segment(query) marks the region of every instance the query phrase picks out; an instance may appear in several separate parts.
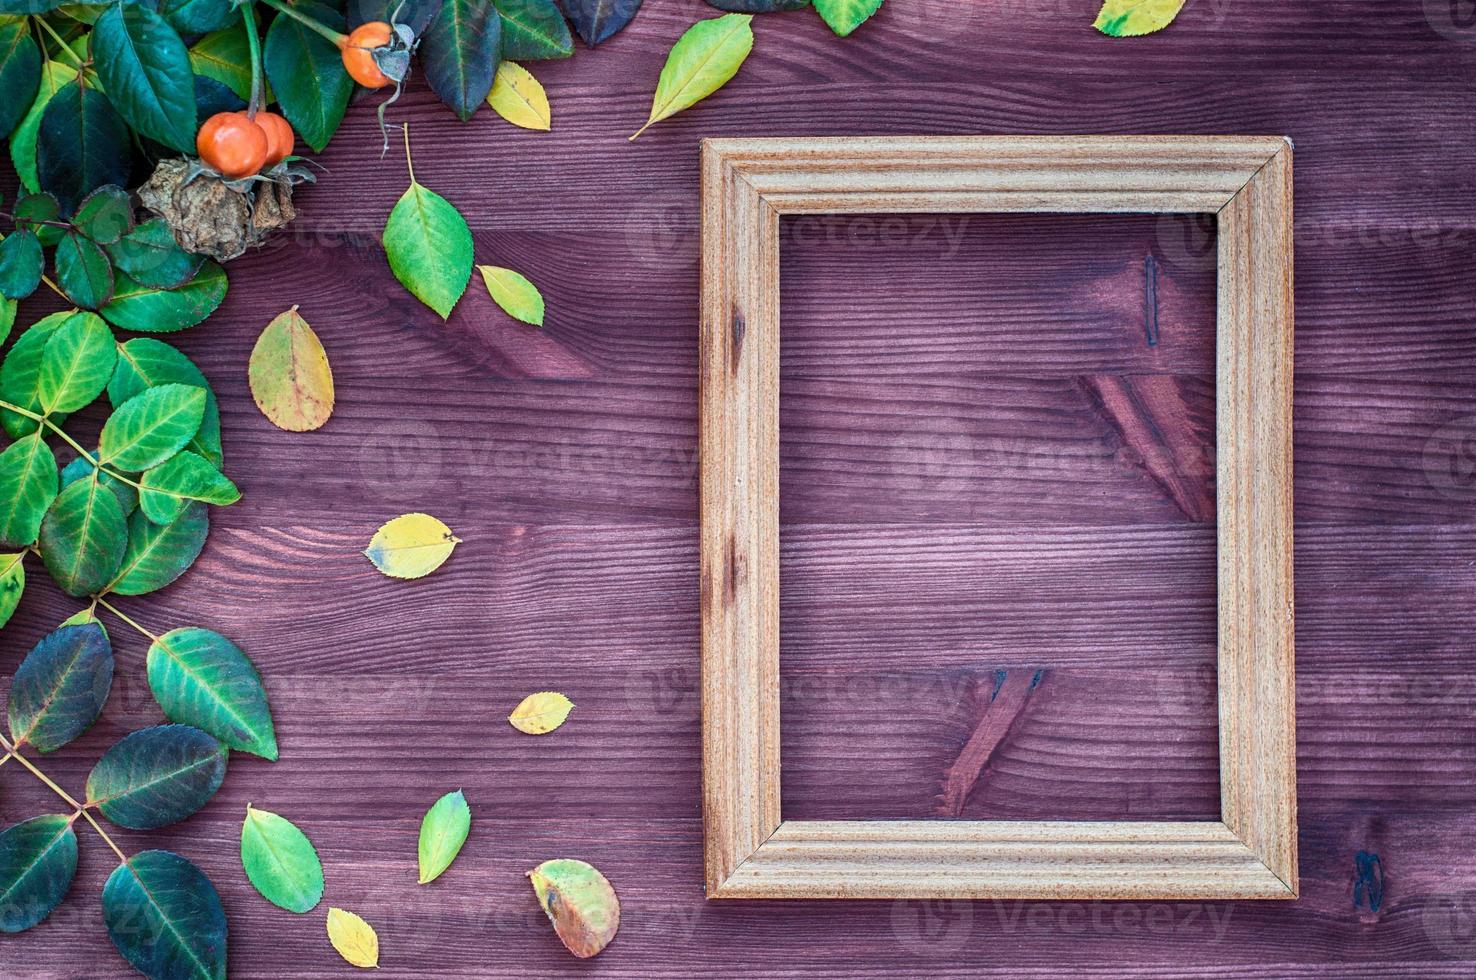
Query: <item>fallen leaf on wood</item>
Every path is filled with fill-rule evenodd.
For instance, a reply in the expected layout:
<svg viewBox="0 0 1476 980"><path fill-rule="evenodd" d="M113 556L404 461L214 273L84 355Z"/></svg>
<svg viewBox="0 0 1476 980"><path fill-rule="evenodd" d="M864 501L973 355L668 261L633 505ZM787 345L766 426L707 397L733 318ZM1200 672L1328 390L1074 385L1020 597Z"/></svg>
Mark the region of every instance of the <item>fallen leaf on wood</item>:
<svg viewBox="0 0 1476 980"><path fill-rule="evenodd" d="M396 578L413 579L424 577L437 569L449 556L460 541L442 521L423 513L411 513L395 518L379 528L364 553L383 574Z"/></svg>
<svg viewBox="0 0 1476 980"><path fill-rule="evenodd" d="M326 423L334 408L334 390L332 374L326 353L316 335L295 306L274 319L262 332L250 356L248 370L250 387L257 406L275 426L288 431L300 432L314 430Z"/></svg>
<svg viewBox="0 0 1476 980"><path fill-rule="evenodd" d="M551 110L545 90L533 75L515 62L504 60L498 65L492 89L487 98L489 105L506 121L525 129L547 131L551 129Z"/></svg>
<svg viewBox="0 0 1476 980"><path fill-rule="evenodd" d="M1144 35L1158 31L1169 25L1177 16L1186 0L1105 0L1093 26L1103 34L1113 37L1130 37Z"/></svg>
<svg viewBox="0 0 1476 980"><path fill-rule="evenodd" d="M538 735L549 733L561 726L567 718L574 705L565 695L555 692L541 692L527 696L508 717L510 724L518 730L527 734Z"/></svg>
<svg viewBox="0 0 1476 980"><path fill-rule="evenodd" d="M883 0L814 0L814 7L817 12L837 36L846 37L868 19L881 7Z"/></svg>
<svg viewBox="0 0 1476 980"><path fill-rule="evenodd" d="M317 905L323 895L324 879L322 866L313 844L298 827L280 815L253 807L248 803L241 834L241 860L249 881L264 898L283 909L297 913L306 913Z"/></svg>
<svg viewBox="0 0 1476 980"><path fill-rule="evenodd" d="M491 297L509 315L523 322L538 326L543 326L545 308L543 297L535 285L525 277L514 270L488 265L478 266Z"/></svg>
<svg viewBox="0 0 1476 980"><path fill-rule="evenodd" d="M728 14L723 16L699 21L686 31L673 47L661 72L648 121L629 139L634 140L650 126L677 113L714 93L736 74L752 49L754 38L751 26L752 14Z"/></svg>
<svg viewBox="0 0 1476 980"><path fill-rule="evenodd" d="M618 930L620 913L619 901L612 886L598 870L585 862L571 859L557 859L544 862L528 873L537 897L561 941L576 957L585 958L594 956L607 946Z"/></svg>
<svg viewBox="0 0 1476 980"><path fill-rule="evenodd" d="M445 794L434 804L423 818L418 843L419 884L426 884L436 879L449 867L459 853L467 838L470 827L471 813L461 790Z"/></svg>
<svg viewBox="0 0 1476 980"><path fill-rule="evenodd" d="M329 909L326 925L329 938L336 951L350 964L362 968L374 968L378 966L379 951L377 934L366 921L354 913L335 907Z"/></svg>

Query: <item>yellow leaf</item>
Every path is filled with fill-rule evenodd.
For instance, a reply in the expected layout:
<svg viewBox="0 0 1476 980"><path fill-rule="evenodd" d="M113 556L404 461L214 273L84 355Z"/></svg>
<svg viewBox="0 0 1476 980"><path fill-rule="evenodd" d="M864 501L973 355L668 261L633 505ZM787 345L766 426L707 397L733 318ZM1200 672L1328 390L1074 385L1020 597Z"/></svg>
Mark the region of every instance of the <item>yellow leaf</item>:
<svg viewBox="0 0 1476 980"><path fill-rule="evenodd" d="M478 266L491 297L507 313L520 321L542 327L545 313L544 299L534 284L521 274L513 270L489 265Z"/></svg>
<svg viewBox="0 0 1476 980"><path fill-rule="evenodd" d="M1106 0L1093 26L1103 34L1114 37L1140 36L1158 31L1169 25L1176 17L1184 5L1185 0Z"/></svg>
<svg viewBox="0 0 1476 980"><path fill-rule="evenodd" d="M567 718L574 705L565 695L555 692L541 692L527 696L508 717L510 724L518 730L527 734L538 735L545 734L559 728Z"/></svg>
<svg viewBox="0 0 1476 980"><path fill-rule="evenodd" d="M498 65L493 86L487 98L489 105L508 122L525 129L547 131L551 129L551 109L544 89L534 76L515 62L504 60Z"/></svg>
<svg viewBox="0 0 1476 980"><path fill-rule="evenodd" d="M327 933L336 951L350 964L362 968L374 968L378 966L379 951L377 935L372 927L358 915L335 907L329 909L327 917Z"/></svg>
<svg viewBox="0 0 1476 980"><path fill-rule="evenodd" d="M326 352L316 335L294 307L274 319L261 334L250 356L248 368L249 383L255 403L273 424L285 430L299 432L317 429L328 420L334 405L333 379Z"/></svg>
<svg viewBox="0 0 1476 980"><path fill-rule="evenodd" d="M395 518L379 528L364 553L382 573L392 577L410 579L424 577L437 569L449 556L460 541L443 522L427 514L411 513Z"/></svg>

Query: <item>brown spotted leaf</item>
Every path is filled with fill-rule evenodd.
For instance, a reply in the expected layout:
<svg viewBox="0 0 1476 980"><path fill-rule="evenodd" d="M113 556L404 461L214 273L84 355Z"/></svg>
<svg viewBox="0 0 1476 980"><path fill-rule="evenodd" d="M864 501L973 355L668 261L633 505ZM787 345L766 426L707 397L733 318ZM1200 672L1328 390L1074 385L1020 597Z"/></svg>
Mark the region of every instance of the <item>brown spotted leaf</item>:
<svg viewBox="0 0 1476 980"><path fill-rule="evenodd" d="M614 938L619 926L620 910L618 898L608 880L596 869L585 862L572 859L557 859L544 862L528 873L539 902L552 923L559 938L576 957L585 958L595 956Z"/></svg>
<svg viewBox="0 0 1476 980"><path fill-rule="evenodd" d="M294 307L273 320L261 334L251 354L248 368L250 387L256 404L273 424L285 430L299 432L317 429L328 420L334 405L333 379L326 352L316 335Z"/></svg>

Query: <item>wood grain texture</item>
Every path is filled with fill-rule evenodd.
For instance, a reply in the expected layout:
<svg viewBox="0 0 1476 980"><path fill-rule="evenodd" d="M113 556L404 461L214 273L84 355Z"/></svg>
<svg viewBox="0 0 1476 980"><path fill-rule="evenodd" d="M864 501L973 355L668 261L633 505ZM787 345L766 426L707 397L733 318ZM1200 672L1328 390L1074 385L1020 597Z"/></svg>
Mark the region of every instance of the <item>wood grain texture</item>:
<svg viewBox="0 0 1476 980"><path fill-rule="evenodd" d="M239 868L239 824L247 801L288 814L314 836L328 874L327 901L363 912L385 939L381 977L842 977L1470 979L1476 867L1475 498L1455 435L1476 411L1475 142L1470 123L1476 54L1461 5L1385 0L1192 0L1167 32L1119 43L1089 29L1096 5L893 0L843 42L809 11L755 18L756 50L724 90L631 143L670 44L710 7L702 0L648 0L629 29L592 51L532 66L555 105L552 133L523 134L485 112L460 125L415 74L389 119L413 126L420 179L455 202L474 225L478 260L525 271L549 299L542 332L512 323L475 290L444 325L397 286L376 239L406 180L402 164L382 161L372 103L353 106L290 233L229 265L232 293L208 324L167 338L199 363L221 396L227 465L246 497L220 513L200 563L171 588L126 606L151 629L200 624L236 639L264 669L283 743L278 764L234 757L221 794L197 816L168 831L121 835L126 848L171 847L207 868L228 909L232 977L344 977L317 913L293 918L256 896ZM706 902L703 895L696 464L700 137L1105 132L1290 132L1297 144L1295 449L1299 874L1297 902ZM984 772L963 814L978 820L1213 820L1216 814L1214 526L1193 522L1142 466L1080 379L1169 376L1186 395L1214 470L1214 230L1188 219L1022 215L974 216L952 240L922 213L889 225L798 215L782 220L781 483L783 815L804 820L925 819L937 813L942 775L969 738L996 671L1046 669L1046 681ZM334 418L301 438L275 431L251 404L244 363L262 326L296 301L324 341L339 384ZM49 980L135 977L105 938L97 896L113 862L85 828L75 890L49 922L0 944L0 975ZM623 932L595 962L568 958L533 899L522 872L557 855L594 861L623 896ZM409 586L379 577L358 552L384 519L417 508L439 513L466 541L437 575ZM127 730L159 720L142 678L145 643L111 624L119 652L117 704L82 740L46 760L75 792L100 753ZM454 869L432 886L415 886L416 829L426 806L460 785L473 805L473 835ZM36 575L0 642L0 674L76 606ZM565 688L578 706L557 740L520 737L501 720L526 692ZM0 818L7 824L53 808L44 787L0 768ZM1145 343L1143 258L1159 260L1160 345ZM21 304L22 325L52 308L41 294Z"/></svg>
<svg viewBox="0 0 1476 980"><path fill-rule="evenodd" d="M1041 137L704 140L702 348L704 800L709 898L1293 898L1297 896L1291 438L1293 291L1291 141L1272 137ZM871 822L806 839L808 847L774 858L783 841L777 699L779 686L778 435L770 430L779 413L778 223L775 213L1211 211L1219 224L1217 360L1218 542L1222 817L1238 851L1209 868L1195 865L1196 852L1166 824L1140 827L1146 840L1133 841L1134 825L1085 824L1076 831L1096 846L1055 847L1063 823L1040 822L1006 855L992 846L1019 828L975 821L948 832L959 849L906 847L907 825ZM1192 521L1212 516L1196 457L1195 419L1174 379L1085 379L1087 392L1149 474ZM1016 675L996 686L989 707L943 779L942 815L956 818L996 748L1009 733L1042 674ZM1144 261L1144 336L1150 348L1160 339L1157 263L1151 255ZM1152 837L1153 862L1136 861L1131 850ZM722 581L722 609L714 608L715 577ZM733 431L760 430L759 439L734 439Z"/></svg>

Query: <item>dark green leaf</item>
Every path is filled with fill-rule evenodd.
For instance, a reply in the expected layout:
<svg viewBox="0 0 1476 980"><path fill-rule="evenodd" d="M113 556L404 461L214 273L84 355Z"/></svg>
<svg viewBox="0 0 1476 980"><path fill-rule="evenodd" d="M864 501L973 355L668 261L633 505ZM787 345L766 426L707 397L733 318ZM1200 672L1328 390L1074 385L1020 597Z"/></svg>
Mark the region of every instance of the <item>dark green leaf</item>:
<svg viewBox="0 0 1476 980"><path fill-rule="evenodd" d="M188 501L198 501L222 506L234 503L240 499L240 493L233 483L202 457L186 450L160 465L144 473L141 482L140 504L143 512L156 523L167 523L175 519Z"/></svg>
<svg viewBox="0 0 1476 980"><path fill-rule="evenodd" d="M261 676L244 652L220 634L200 628L182 628L165 633L150 646L147 659L147 675L151 690L169 720L199 727L228 746L274 761L279 757L273 722Z"/></svg>
<svg viewBox="0 0 1476 980"><path fill-rule="evenodd" d="M207 260L195 276L182 286L168 290L145 286L121 273L116 277L116 287L112 300L98 312L119 328L141 332L172 332L195 325L213 313L225 297L227 286L226 274L218 264Z"/></svg>
<svg viewBox="0 0 1476 980"><path fill-rule="evenodd" d="M557 0L558 5L586 43L592 47L606 40L629 24L641 6L641 0Z"/></svg>
<svg viewBox="0 0 1476 980"><path fill-rule="evenodd" d="M292 18L278 15L269 27L264 50L264 66L283 113L298 135L316 151L321 151L339 127L354 86L342 63L341 53L335 45ZM331 8L306 1L295 6L334 30L341 30L344 25L342 16Z"/></svg>
<svg viewBox="0 0 1476 980"><path fill-rule="evenodd" d="M41 80L41 58L39 50L31 36L29 23L23 18L0 22L0 139L6 138L22 119L34 100Z"/></svg>
<svg viewBox="0 0 1476 980"><path fill-rule="evenodd" d="M802 9L810 5L810 0L706 0L712 7L729 12L746 13L767 13L791 11Z"/></svg>
<svg viewBox="0 0 1476 980"><path fill-rule="evenodd" d="M206 395L204 389L178 384L170 384L146 389L120 406L104 424L99 441L99 461L129 472L146 470L159 464L179 452L197 432L203 417Z"/></svg>
<svg viewBox="0 0 1476 980"><path fill-rule="evenodd" d="M196 116L193 77L186 46L170 23L145 5L119 3L105 11L98 19L91 35L91 48L99 78L114 107L135 130L176 150L188 153L195 149Z"/></svg>
<svg viewBox="0 0 1476 980"><path fill-rule="evenodd" d="M36 145L36 164L39 187L57 197L64 213L69 214L88 193L104 185L127 185L132 167L132 142L126 126L107 98L94 88L84 87L75 79L62 86L47 104L42 114Z"/></svg>
<svg viewBox="0 0 1476 980"><path fill-rule="evenodd" d="M38 386L45 346L52 334L72 317L84 315L67 311L50 314L34 324L20 335L0 366L0 399L35 413L41 412ZM37 430L38 422L5 409L0 415L5 432L14 439Z"/></svg>
<svg viewBox="0 0 1476 980"><path fill-rule="evenodd" d="M100 624L63 625L42 639L27 655L15 672L8 702L8 723L13 741L27 743L43 753L57 750L82 734L98 718L110 692L115 664L109 641Z"/></svg>
<svg viewBox="0 0 1476 980"><path fill-rule="evenodd" d="M492 0L501 17L501 59L523 61L564 58L573 54L573 44L568 25L553 0Z"/></svg>
<svg viewBox="0 0 1476 980"><path fill-rule="evenodd" d="M186 251L179 246L167 223L162 219L152 219L137 226L107 249L109 255L118 269L140 286L160 290L173 290L189 281L201 267L203 257Z"/></svg>
<svg viewBox="0 0 1476 980"><path fill-rule="evenodd" d="M225 773L228 749L208 733L183 724L169 724L132 732L106 751L89 774L86 786L87 799L115 824L132 829L152 829L181 821L203 807L219 788Z"/></svg>
<svg viewBox="0 0 1476 980"><path fill-rule="evenodd" d="M501 44L501 27L498 13L488 0L443 0L440 10L431 21L419 45L422 69L431 88L464 121L469 119L484 102L493 85Z"/></svg>
<svg viewBox="0 0 1476 980"><path fill-rule="evenodd" d="M83 236L74 232L66 234L58 244L55 258L58 286L75 305L84 309L95 310L106 304L111 297L114 285L112 265L100 246Z"/></svg>
<svg viewBox="0 0 1476 980"><path fill-rule="evenodd" d="M72 315L51 334L45 346L37 385L38 398L44 414L75 412L90 403L101 394L114 372L117 350L112 333L104 322L95 313Z"/></svg>
<svg viewBox="0 0 1476 980"><path fill-rule="evenodd" d="M0 554L0 628L7 623L15 611L24 592L25 580L24 551L10 554Z"/></svg>
<svg viewBox="0 0 1476 980"><path fill-rule="evenodd" d="M204 458L218 470L223 462L218 402L212 388L194 363L172 346L152 338L143 337L129 340L119 348L117 366L107 388L109 399L114 409L147 388L168 384L185 384L205 389L207 394L205 410L199 430L186 448Z"/></svg>
<svg viewBox="0 0 1476 980"><path fill-rule="evenodd" d="M79 231L100 245L111 245L134 229L134 211L131 198L128 192L116 186L103 186L91 193L79 206L73 220Z"/></svg>
<svg viewBox="0 0 1476 980"><path fill-rule="evenodd" d="M49 61L42 65L41 82L35 99L22 120L10 137L10 156L22 186L28 191L35 192L40 190L36 169L36 140L44 110L49 102L67 83L76 77L76 69L63 62Z"/></svg>
<svg viewBox="0 0 1476 980"><path fill-rule="evenodd" d="M158 13L181 34L200 35L227 28L239 20L239 13L229 0L159 0Z"/></svg>
<svg viewBox="0 0 1476 980"><path fill-rule="evenodd" d="M262 896L279 907L299 914L308 912L318 904L324 891L323 869L315 849L304 833L291 822L277 814L248 805L241 835L241 858L247 877Z"/></svg>
<svg viewBox="0 0 1476 980"><path fill-rule="evenodd" d="M16 224L18 228L28 230L34 233L44 247L53 247L61 238L66 229L44 222L54 222L60 220L60 205L54 196L45 193L23 195L15 205Z"/></svg>
<svg viewBox="0 0 1476 980"><path fill-rule="evenodd" d="M164 525L153 523L141 509L129 518L129 540L122 567L115 577L111 590L120 595L139 595L158 590L170 584L186 571L197 558L205 543L209 527L207 508L204 504L192 503L171 523ZM176 718L182 722L190 719Z"/></svg>
<svg viewBox="0 0 1476 980"><path fill-rule="evenodd" d="M211 116L223 112L234 112L244 110L247 106L246 100L240 99L229 86L211 77L198 74L194 76L195 95L197 114L197 125L203 125Z"/></svg>
<svg viewBox="0 0 1476 980"><path fill-rule="evenodd" d="M7 298L19 300L28 297L39 286L44 270L44 260L41 243L35 234L28 230L19 230L12 233L0 242L0 294Z"/></svg>
<svg viewBox="0 0 1476 980"><path fill-rule="evenodd" d="M58 493L58 478L55 458L39 432L18 439L0 454L0 545L11 547L28 546L36 541L44 516Z"/></svg>
<svg viewBox="0 0 1476 980"><path fill-rule="evenodd" d="M62 490L48 510L41 524L39 539L42 560L51 576L67 594L80 597L97 593L109 583L121 564L127 543L126 518L115 494L98 480L84 478Z"/></svg>
<svg viewBox="0 0 1476 980"><path fill-rule="evenodd" d="M15 933L31 928L46 918L65 896L73 882L77 861L77 841L72 825L73 818L62 815L45 815L26 820L0 833L0 931Z"/></svg>
<svg viewBox="0 0 1476 980"><path fill-rule="evenodd" d="M9 15L40 14L54 10L63 5L64 0L0 0L0 15Z"/></svg>
<svg viewBox="0 0 1476 980"><path fill-rule="evenodd" d="M136 854L109 876L102 893L103 917L112 943L129 963L152 980L223 980L226 976L227 948L227 921L217 892L203 872L182 857L167 851L153 850Z"/></svg>
<svg viewBox="0 0 1476 980"><path fill-rule="evenodd" d="M224 84L243 100L250 97L251 75L248 42L243 24L234 27L210 33L190 47L191 64L197 76L209 77Z"/></svg>
<svg viewBox="0 0 1476 980"><path fill-rule="evenodd" d="M351 27L357 27L368 22L376 21L407 25L417 39L424 33L430 21L440 9L441 0L347 0L348 20Z"/></svg>
<svg viewBox="0 0 1476 980"><path fill-rule="evenodd" d="M91 479L96 472L97 478L115 494L125 517L135 512L139 507L138 492L134 487L119 480L106 472L100 471L85 457L79 456L61 470L60 483L62 489L81 479Z"/></svg>

